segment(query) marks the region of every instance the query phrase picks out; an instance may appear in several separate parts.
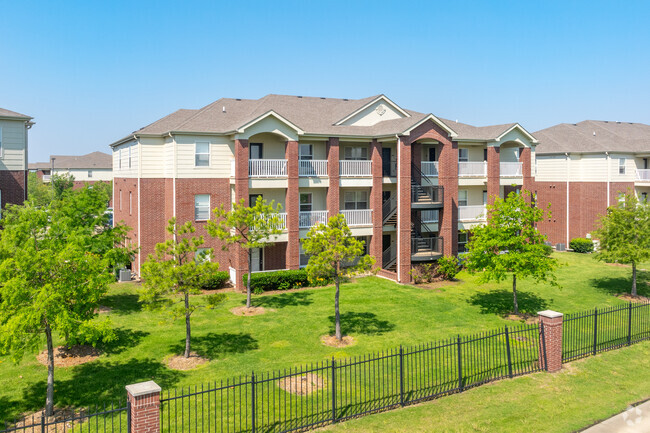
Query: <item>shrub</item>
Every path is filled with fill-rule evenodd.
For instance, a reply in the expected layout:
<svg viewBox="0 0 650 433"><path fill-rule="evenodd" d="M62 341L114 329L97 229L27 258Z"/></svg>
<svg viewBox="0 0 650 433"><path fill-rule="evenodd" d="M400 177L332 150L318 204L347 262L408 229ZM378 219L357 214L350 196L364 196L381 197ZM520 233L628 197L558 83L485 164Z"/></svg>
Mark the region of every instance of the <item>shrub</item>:
<svg viewBox="0 0 650 433"><path fill-rule="evenodd" d="M437 272L437 265L434 263L428 263L416 265L411 269L410 274L413 279L415 284L419 284L427 282L431 282L435 279Z"/></svg>
<svg viewBox="0 0 650 433"><path fill-rule="evenodd" d="M446 280L453 280L460 270L460 266L458 258L454 256L446 256L438 259L438 273L442 278Z"/></svg>
<svg viewBox="0 0 650 433"><path fill-rule="evenodd" d="M302 270L283 270L268 272L253 273L251 279L251 290L258 294L265 291L278 290L285 290L309 286L309 280L307 272L301 269ZM248 279L248 274L243 275L243 282L246 287Z"/></svg>
<svg viewBox="0 0 650 433"><path fill-rule="evenodd" d="M592 240L583 238L575 238L570 241L569 246L574 252L581 253L590 253L594 251L594 245Z"/></svg>
<svg viewBox="0 0 650 433"><path fill-rule="evenodd" d="M550 256L552 254L553 250L552 246L550 245L544 244L544 253L546 256Z"/></svg>
<svg viewBox="0 0 650 433"><path fill-rule="evenodd" d="M229 272L225 271L218 271L207 274L203 278L202 290L215 290L223 288L230 277Z"/></svg>

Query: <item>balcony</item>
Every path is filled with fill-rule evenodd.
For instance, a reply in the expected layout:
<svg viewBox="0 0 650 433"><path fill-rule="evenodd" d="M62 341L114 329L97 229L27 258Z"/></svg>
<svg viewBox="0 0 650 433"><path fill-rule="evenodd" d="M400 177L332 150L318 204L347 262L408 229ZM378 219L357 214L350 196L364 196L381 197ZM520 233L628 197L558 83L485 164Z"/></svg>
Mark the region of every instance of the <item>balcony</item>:
<svg viewBox="0 0 650 433"><path fill-rule="evenodd" d="M328 211L324 210L325 211L305 211L299 213L299 228L310 228L319 224L322 223L326 224L328 220Z"/></svg>
<svg viewBox="0 0 650 433"><path fill-rule="evenodd" d="M435 260L443 256L443 237L411 237L412 242L411 247L411 260L414 262Z"/></svg>
<svg viewBox="0 0 650 433"><path fill-rule="evenodd" d="M51 175L46 175L45 173L42 177L42 181L45 182L50 182L51 180Z"/></svg>
<svg viewBox="0 0 650 433"><path fill-rule="evenodd" d="M458 177L487 177L487 161L482 161L478 162L458 162Z"/></svg>
<svg viewBox="0 0 650 433"><path fill-rule="evenodd" d="M299 160L299 176L304 177L322 177L327 176L327 160Z"/></svg>
<svg viewBox="0 0 650 433"><path fill-rule="evenodd" d="M429 224L437 224L439 221L439 211L437 210L424 210L426 211L422 211L422 223Z"/></svg>
<svg viewBox="0 0 650 433"><path fill-rule="evenodd" d="M487 211L485 205L471 205L467 206L458 206L458 221L482 221L486 220Z"/></svg>
<svg viewBox="0 0 650 433"><path fill-rule="evenodd" d="M523 175L522 162L500 162L500 177L522 177Z"/></svg>
<svg viewBox="0 0 650 433"><path fill-rule="evenodd" d="M344 216L346 220L348 226L352 227L357 226L367 226L372 225L372 209L359 209L357 210L342 210L341 212Z"/></svg>
<svg viewBox="0 0 650 433"><path fill-rule="evenodd" d="M422 173L424 176L433 177L438 177L438 163L437 161L433 162L429 161L422 161L421 164L421 169Z"/></svg>
<svg viewBox="0 0 650 433"><path fill-rule="evenodd" d="M636 171L637 179L638 181L645 182L650 182L650 169L637 169ZM45 175L44 178L45 180Z"/></svg>
<svg viewBox="0 0 650 433"><path fill-rule="evenodd" d="M434 185L420 185L412 183L411 207L415 209L427 209L439 207L443 206L443 187Z"/></svg>
<svg viewBox="0 0 650 433"><path fill-rule="evenodd" d="M372 162L369 160L340 160L339 165L340 177L372 177L372 171L371 166Z"/></svg>
<svg viewBox="0 0 650 433"><path fill-rule="evenodd" d="M251 159L249 162L249 177L269 178L286 177L287 175L287 159Z"/></svg>
<svg viewBox="0 0 650 433"><path fill-rule="evenodd" d="M287 213L278 213L279 223L277 227L277 228L282 230L286 230L286 225Z"/></svg>

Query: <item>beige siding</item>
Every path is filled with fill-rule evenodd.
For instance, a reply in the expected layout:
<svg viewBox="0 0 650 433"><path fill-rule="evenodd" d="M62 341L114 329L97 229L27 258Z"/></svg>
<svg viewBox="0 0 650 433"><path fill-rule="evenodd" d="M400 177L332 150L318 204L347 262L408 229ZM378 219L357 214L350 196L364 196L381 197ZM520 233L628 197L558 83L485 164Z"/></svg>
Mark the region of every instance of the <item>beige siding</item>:
<svg viewBox="0 0 650 433"><path fill-rule="evenodd" d="M406 117L390 105L382 100L379 100L344 122L343 125L366 126L372 126L382 121L402 118Z"/></svg>
<svg viewBox="0 0 650 433"><path fill-rule="evenodd" d="M164 138L156 138L144 137L140 139L141 155L142 160L141 167L141 177L146 178L160 178L164 177L165 158L164 145Z"/></svg>
<svg viewBox="0 0 650 433"><path fill-rule="evenodd" d="M1 143L2 147L0 155L0 170L26 170L25 152L26 142L26 130L24 121L0 120Z"/></svg>
<svg viewBox="0 0 650 433"><path fill-rule="evenodd" d="M481 145L459 145L459 149L462 148L467 148L468 150L469 162L479 162L484 161L484 150L485 146Z"/></svg>
<svg viewBox="0 0 650 433"><path fill-rule="evenodd" d="M636 165L634 155L630 154L611 154L610 166L611 178L611 182L634 182L636 178ZM620 175L619 170L619 159L624 157L625 161L625 173Z"/></svg>
<svg viewBox="0 0 650 433"><path fill-rule="evenodd" d="M217 136L199 136L179 135L175 137L176 143L176 169L178 178L229 178L230 174L231 160L234 159L234 146L232 142L225 137ZM195 167L195 144L198 142L210 142L210 165L207 167Z"/></svg>
<svg viewBox="0 0 650 433"><path fill-rule="evenodd" d="M55 174L60 175L64 175L68 174L74 177L74 180L83 182L88 181L103 181L108 182L113 180L112 170L108 169L71 169L67 170L61 169L55 169ZM92 177L89 177L88 174L89 170L92 171Z"/></svg>
<svg viewBox="0 0 650 433"><path fill-rule="evenodd" d="M113 173L115 177L122 178L134 178L138 176L138 143L134 140L115 147L113 149ZM131 165L129 169L129 147L131 150ZM120 166L120 159L121 161L121 169Z"/></svg>
<svg viewBox="0 0 650 433"><path fill-rule="evenodd" d="M563 155L537 155L537 165L538 169L536 179L538 181L566 181L566 170L567 172L566 157Z"/></svg>
<svg viewBox="0 0 650 433"><path fill-rule="evenodd" d="M312 210L315 211L323 210L327 210L327 194L326 189L322 188L300 188L300 193L312 193Z"/></svg>
<svg viewBox="0 0 650 433"><path fill-rule="evenodd" d="M249 189L249 195L258 194L262 194L263 198L269 205L272 200L276 205L279 204L283 207L282 208L281 212L286 212L286 189Z"/></svg>

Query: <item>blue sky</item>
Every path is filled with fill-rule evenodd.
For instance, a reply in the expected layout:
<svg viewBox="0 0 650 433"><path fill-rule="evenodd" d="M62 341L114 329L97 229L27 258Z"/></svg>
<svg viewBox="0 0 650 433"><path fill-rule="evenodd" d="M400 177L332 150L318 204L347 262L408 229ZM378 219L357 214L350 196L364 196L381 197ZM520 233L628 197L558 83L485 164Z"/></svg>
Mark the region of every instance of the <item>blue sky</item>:
<svg viewBox="0 0 650 433"><path fill-rule="evenodd" d="M109 143L179 108L199 108L221 97L257 98L269 93L355 98L384 93L403 107L479 125L518 121L531 132L558 123L590 119L650 122L650 2L546 1L491 2L485 1L298 1L294 2L214 1L0 1L0 107L32 115L37 123L30 133L30 161L47 160L49 154L81 154L96 150L108 151Z"/></svg>

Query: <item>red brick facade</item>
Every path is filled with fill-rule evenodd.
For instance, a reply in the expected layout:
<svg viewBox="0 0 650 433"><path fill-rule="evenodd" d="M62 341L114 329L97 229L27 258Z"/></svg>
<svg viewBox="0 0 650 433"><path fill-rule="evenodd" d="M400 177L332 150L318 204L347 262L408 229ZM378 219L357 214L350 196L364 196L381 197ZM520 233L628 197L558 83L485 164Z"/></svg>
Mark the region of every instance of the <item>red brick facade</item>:
<svg viewBox="0 0 650 433"><path fill-rule="evenodd" d="M370 147L370 155L372 163L372 187L370 195L370 208L373 209L372 218L373 233L370 241L369 250L369 254L375 258L377 268L382 266L382 254L383 250L382 237L383 232L382 199L383 182L382 171L382 145L376 140L372 140Z"/></svg>
<svg viewBox="0 0 650 433"><path fill-rule="evenodd" d="M299 250L300 246L299 239L299 211L300 207L299 186L299 146L297 141L287 141L286 145L285 156L287 160L287 178L288 183L286 193L286 209L287 215L286 226L288 238L286 246L286 263L287 269L299 269Z"/></svg>
<svg viewBox="0 0 650 433"><path fill-rule="evenodd" d="M327 207L329 217L339 214L340 200L340 195L339 186L340 182L339 171L339 163L340 155L339 138L333 137L328 140L327 145L328 174L329 178L329 187L327 193Z"/></svg>
<svg viewBox="0 0 650 433"><path fill-rule="evenodd" d="M538 314L540 325L540 337L539 348L541 368L549 372L555 372L561 370L562 366L562 346L563 324L563 314L551 311L543 311Z"/></svg>
<svg viewBox="0 0 650 433"><path fill-rule="evenodd" d="M411 278L410 274L411 268L411 165L412 157L411 153L412 149L407 137L400 137L397 144L398 160L398 206L397 211L398 217L397 230L398 234L397 259L397 277L399 282L406 283L410 282Z"/></svg>
<svg viewBox="0 0 650 433"><path fill-rule="evenodd" d="M159 390L139 395L132 394L127 386L127 398L130 403L130 427L129 431L132 433L160 433L160 391L158 386L152 382L148 382Z"/></svg>
<svg viewBox="0 0 650 433"><path fill-rule="evenodd" d="M22 205L27 198L27 180L28 172L20 170L11 171L3 170L0 173L0 188L2 208L3 208L8 204Z"/></svg>
<svg viewBox="0 0 650 433"><path fill-rule="evenodd" d="M493 205L496 197L500 197L500 148L493 146L487 146L487 184L488 204Z"/></svg>

